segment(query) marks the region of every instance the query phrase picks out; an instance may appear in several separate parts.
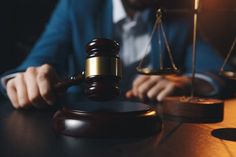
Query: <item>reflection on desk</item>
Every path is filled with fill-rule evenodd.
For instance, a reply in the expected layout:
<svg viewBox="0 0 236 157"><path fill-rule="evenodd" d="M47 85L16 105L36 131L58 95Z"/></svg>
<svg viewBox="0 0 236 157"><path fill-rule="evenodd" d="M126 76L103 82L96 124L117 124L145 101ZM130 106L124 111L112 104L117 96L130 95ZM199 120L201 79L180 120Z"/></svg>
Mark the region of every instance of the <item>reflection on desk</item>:
<svg viewBox="0 0 236 157"><path fill-rule="evenodd" d="M10 156L20 156L24 157L31 156L38 157L54 156L58 157L63 156L71 157L69 156L104 157L114 157L118 156L137 157L187 157L220 157L227 156L231 157L236 156L236 143L232 138L224 139L223 136L215 136L214 132L218 129L223 129L232 128L229 137L235 137L236 133L235 129L236 127L236 100L228 100L225 102L224 121L217 123L186 123L169 120L163 120L163 128L161 133L151 136L143 138L108 139L76 138L55 134L51 127L51 119L57 109L37 110L29 110L23 111L14 110L9 102L5 100L0 102L0 151L1 157Z"/></svg>

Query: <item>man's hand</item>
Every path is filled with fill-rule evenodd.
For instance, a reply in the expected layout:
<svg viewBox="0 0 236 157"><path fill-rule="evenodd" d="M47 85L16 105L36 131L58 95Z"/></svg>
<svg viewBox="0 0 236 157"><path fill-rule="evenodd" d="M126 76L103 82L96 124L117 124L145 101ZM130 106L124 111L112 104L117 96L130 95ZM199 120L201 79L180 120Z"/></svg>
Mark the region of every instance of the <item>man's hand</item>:
<svg viewBox="0 0 236 157"><path fill-rule="evenodd" d="M132 89L127 92L126 95L127 98L131 98L136 97L140 99L141 101L145 101L147 99L162 101L164 97L176 93L183 93L184 90L188 90L189 93L189 87L191 83L191 79L189 77L181 76L165 76L145 75L140 75L134 80L133 84Z"/></svg>
<svg viewBox="0 0 236 157"><path fill-rule="evenodd" d="M46 64L43 65L39 67L29 67L25 72L19 73L15 77L7 81L6 88L7 94L11 102L15 108L22 108L26 107L30 105L37 106L35 107L40 106L43 104L48 104L50 105L54 103L55 97L52 90L53 90L53 85L58 81L57 76L54 70L50 65Z"/></svg>

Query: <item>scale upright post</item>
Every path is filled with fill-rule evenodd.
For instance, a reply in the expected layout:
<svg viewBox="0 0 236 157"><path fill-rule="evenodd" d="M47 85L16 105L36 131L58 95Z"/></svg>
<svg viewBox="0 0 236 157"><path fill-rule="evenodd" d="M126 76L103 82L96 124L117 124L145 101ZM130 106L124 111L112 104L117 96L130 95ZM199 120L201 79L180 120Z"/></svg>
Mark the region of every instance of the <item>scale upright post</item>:
<svg viewBox="0 0 236 157"><path fill-rule="evenodd" d="M159 111L164 115L175 117L176 119L191 122L218 122L223 120L224 103L222 100L206 98L195 97L194 92L195 88L195 84L196 62L196 52L197 26L198 22L199 4L200 0L194 0L194 7L193 28L193 35L192 56L192 77L191 96L187 97L185 96L169 97L165 98L163 102L159 105L158 106Z"/></svg>
<svg viewBox="0 0 236 157"><path fill-rule="evenodd" d="M192 87L191 96L193 99L194 95L194 84L195 80L196 66L196 46L197 30L197 26L198 16L199 0L195 0L194 5L194 18L193 33L193 39L192 54Z"/></svg>

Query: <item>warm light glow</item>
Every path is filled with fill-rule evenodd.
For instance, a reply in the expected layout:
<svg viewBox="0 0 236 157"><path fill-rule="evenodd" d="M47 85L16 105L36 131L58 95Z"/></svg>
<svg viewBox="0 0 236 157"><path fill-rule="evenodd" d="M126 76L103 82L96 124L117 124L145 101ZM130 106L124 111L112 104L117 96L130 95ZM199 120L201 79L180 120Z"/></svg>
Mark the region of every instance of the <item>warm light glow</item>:
<svg viewBox="0 0 236 157"><path fill-rule="evenodd" d="M149 116L156 115L156 112L154 111L152 111L147 113L144 115Z"/></svg>
<svg viewBox="0 0 236 157"><path fill-rule="evenodd" d="M196 11L199 7L199 0L195 0L194 8Z"/></svg>

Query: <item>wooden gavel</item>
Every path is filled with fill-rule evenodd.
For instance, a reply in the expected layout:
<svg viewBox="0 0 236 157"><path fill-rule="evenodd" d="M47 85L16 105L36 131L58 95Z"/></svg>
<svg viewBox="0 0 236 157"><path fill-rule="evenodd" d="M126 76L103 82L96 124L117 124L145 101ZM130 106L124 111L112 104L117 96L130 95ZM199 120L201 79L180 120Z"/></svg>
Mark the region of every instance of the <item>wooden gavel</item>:
<svg viewBox="0 0 236 157"><path fill-rule="evenodd" d="M86 50L87 54L85 64L85 70L81 73L66 80L60 81L55 86L56 92L64 91L69 87L73 85L78 85L82 82L85 82L85 93L89 99L99 101L109 100L114 98L119 95L120 91L119 84L121 77L121 65L118 53L119 53L119 44L115 41L109 39L101 38L96 38L89 42L86 46Z"/></svg>

